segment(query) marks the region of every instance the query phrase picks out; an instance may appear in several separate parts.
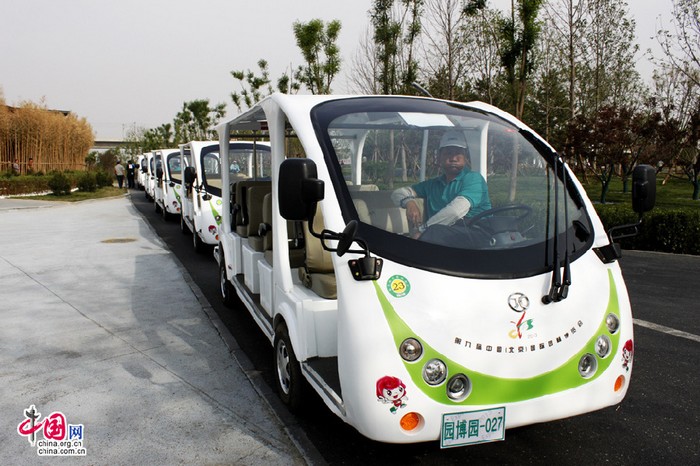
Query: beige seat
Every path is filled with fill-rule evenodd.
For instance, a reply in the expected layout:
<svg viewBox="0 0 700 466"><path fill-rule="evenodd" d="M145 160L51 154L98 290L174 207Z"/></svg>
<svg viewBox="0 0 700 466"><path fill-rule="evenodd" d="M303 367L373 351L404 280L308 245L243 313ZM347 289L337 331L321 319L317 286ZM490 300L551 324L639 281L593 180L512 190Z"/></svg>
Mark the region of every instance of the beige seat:
<svg viewBox="0 0 700 466"><path fill-rule="evenodd" d="M299 277L303 284L321 297L329 299L337 299L337 290L336 279L330 252L326 251L321 244L321 240L313 236L309 231L307 222L303 222L303 230L305 246L305 257L303 267L299 267ZM324 229L324 225L322 213L319 205L314 216L313 225L315 231L320 232Z"/></svg>
<svg viewBox="0 0 700 466"><path fill-rule="evenodd" d="M262 222L259 227L259 235L262 239L263 245L264 257L268 264L273 265L273 256L272 251L273 247L272 232L272 193L266 195L263 201ZM295 230L295 223L291 221L287 221L287 226L289 249L290 268L295 268L302 267L304 262L304 249L297 245Z"/></svg>
<svg viewBox="0 0 700 466"><path fill-rule="evenodd" d="M248 226L247 230L248 244L255 251L262 252L265 250L264 245L264 239L259 234L259 227L263 220L264 201L265 197L271 193L271 184L263 185L254 185L249 187L246 192L245 197L246 209Z"/></svg>
<svg viewBox="0 0 700 466"><path fill-rule="evenodd" d="M249 232L257 232L258 226L260 222L250 225L247 198L249 188L255 186L271 186L271 181L247 180L236 182L231 191L234 195L231 203L232 207L232 228L240 237L248 237ZM260 206L262 206L262 197L260 200Z"/></svg>
<svg viewBox="0 0 700 466"><path fill-rule="evenodd" d="M387 231L399 234L409 234L410 230L406 216L405 210L395 205L391 199L391 191L356 191L351 193L358 217L361 222L369 224ZM423 203L424 199L416 198L419 209L424 212Z"/></svg>

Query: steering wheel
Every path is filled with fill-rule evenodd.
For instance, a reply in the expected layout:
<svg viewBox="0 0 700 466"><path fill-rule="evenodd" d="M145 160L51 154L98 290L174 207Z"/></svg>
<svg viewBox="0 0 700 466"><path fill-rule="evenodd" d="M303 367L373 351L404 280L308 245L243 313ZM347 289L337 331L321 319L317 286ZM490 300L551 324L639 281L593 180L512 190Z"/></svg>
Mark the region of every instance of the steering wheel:
<svg viewBox="0 0 700 466"><path fill-rule="evenodd" d="M528 217L532 212L532 208L523 204L513 204L494 208L480 213L470 218L465 219L467 222L467 226L480 229L490 234L494 234L509 231L517 230L516 224ZM521 215L509 216L501 216L494 219L490 223L486 220L500 213L510 211L522 211Z"/></svg>

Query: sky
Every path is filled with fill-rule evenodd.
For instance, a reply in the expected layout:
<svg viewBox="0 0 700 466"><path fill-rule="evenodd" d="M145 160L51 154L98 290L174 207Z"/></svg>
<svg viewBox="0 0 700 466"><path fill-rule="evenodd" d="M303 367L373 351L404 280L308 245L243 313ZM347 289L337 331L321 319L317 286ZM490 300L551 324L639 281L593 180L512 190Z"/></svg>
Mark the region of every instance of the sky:
<svg viewBox="0 0 700 466"><path fill-rule="evenodd" d="M370 0L0 0L0 90L9 106L28 100L44 104L49 108L71 111L91 124L98 140L119 140L133 127L153 128L172 121L184 102L196 99L209 99L211 104L226 103L229 115L238 112L230 98L231 91L240 91L239 83L229 73L233 70L257 70L257 61L263 57L269 62L270 74L274 81L291 66L295 68L303 62L292 32L292 24L296 21L340 19L342 27L338 42L342 57L341 74L333 81L334 94L351 93L347 79L360 39L368 35ZM637 23L638 42L642 51L656 46L652 38L662 19L667 26L671 18L671 0L628 0L631 12ZM641 55L638 66L643 76L650 74L651 67ZM504 8L510 5L510 0L490 0L493 6Z"/></svg>

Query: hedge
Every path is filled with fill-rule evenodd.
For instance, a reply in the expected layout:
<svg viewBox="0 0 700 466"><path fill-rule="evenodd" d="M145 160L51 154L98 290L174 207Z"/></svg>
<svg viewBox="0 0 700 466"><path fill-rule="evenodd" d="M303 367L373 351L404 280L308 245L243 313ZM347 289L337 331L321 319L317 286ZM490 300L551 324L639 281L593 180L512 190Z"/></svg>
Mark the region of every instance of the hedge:
<svg viewBox="0 0 700 466"><path fill-rule="evenodd" d="M70 184L71 188L77 187L78 180L83 171L70 171L60 172L54 171L45 175L40 172L33 175L22 175L18 176L10 175L6 173L0 176L0 196L9 196L51 192L52 190L49 184L52 178L58 173L66 176Z"/></svg>
<svg viewBox="0 0 700 466"><path fill-rule="evenodd" d="M700 255L700 205L698 208L686 209L656 209L644 215L638 236L622 239L620 243L623 249L633 249L681 254ZM632 223L636 222L638 216L633 212L628 204L597 204L595 208L607 231L612 226Z"/></svg>

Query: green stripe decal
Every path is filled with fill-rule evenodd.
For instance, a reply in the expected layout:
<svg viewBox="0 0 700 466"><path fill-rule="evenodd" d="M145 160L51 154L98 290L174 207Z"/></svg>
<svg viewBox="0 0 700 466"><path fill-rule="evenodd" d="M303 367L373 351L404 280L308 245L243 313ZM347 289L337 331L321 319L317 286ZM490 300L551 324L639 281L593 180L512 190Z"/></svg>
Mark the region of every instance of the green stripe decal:
<svg viewBox="0 0 700 466"><path fill-rule="evenodd" d="M574 356L560 366L552 370L530 378L505 378L493 376L474 371L442 355L427 343L406 324L389 302L377 282L373 281L376 292L394 339L397 350L406 338L417 338L423 346L423 355L417 362L403 362L414 384L422 390L424 394L437 402L449 405L495 405L516 402L552 394L581 386L596 379L611 365L619 346L620 330L611 335L607 328L606 321L607 314L614 314L620 319L618 296L612 273L608 271L610 292L607 310L596 332ZM446 396L445 382L437 386L431 386L424 382L422 375L423 365L434 358L439 358L447 365L448 371L447 379L456 374L462 373L468 376L471 381L471 394L464 400L457 403ZM579 374L578 367L580 358L588 352L596 357L598 366L594 375L586 379ZM599 358L595 351L595 342L600 335L607 335L611 342L611 350L605 358ZM502 354L502 364L513 364L514 359L509 359L509 354ZM557 351L553 348L547 351Z"/></svg>
<svg viewBox="0 0 700 466"><path fill-rule="evenodd" d="M212 212L217 226L221 226L221 221L222 219L219 213L214 206L213 202L210 199L209 204Z"/></svg>

